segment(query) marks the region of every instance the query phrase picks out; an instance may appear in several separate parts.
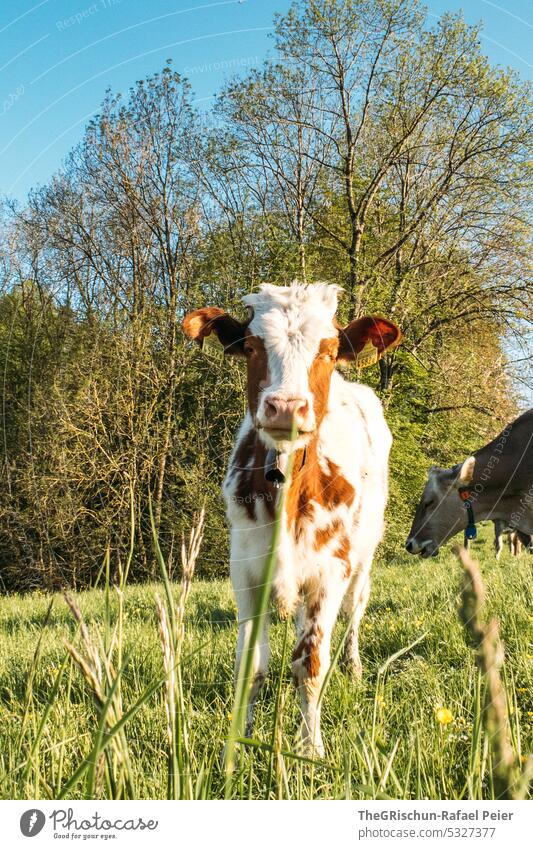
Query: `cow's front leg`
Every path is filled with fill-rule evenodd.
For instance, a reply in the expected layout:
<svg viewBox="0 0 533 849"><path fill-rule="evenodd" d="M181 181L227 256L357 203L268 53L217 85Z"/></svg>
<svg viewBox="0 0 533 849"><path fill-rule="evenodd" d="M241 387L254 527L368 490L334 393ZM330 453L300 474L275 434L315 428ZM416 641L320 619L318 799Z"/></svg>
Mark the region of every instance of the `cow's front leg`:
<svg viewBox="0 0 533 849"><path fill-rule="evenodd" d="M518 532L515 529L510 535L510 544L511 552L515 557L520 555L522 550L521 540L520 540Z"/></svg>
<svg viewBox="0 0 533 849"><path fill-rule="evenodd" d="M340 584L336 587L321 587L312 593L308 593L302 604L299 614L299 638L292 657L292 669L294 682L300 693L302 715L301 738L304 752L309 755L323 757L324 751L320 727L321 706L319 698L323 682L330 664L330 653L331 635L338 612L344 588Z"/></svg>
<svg viewBox="0 0 533 849"><path fill-rule="evenodd" d="M267 674L269 658L268 631L269 621L266 615L263 628L254 647L252 669L252 681L249 693L245 731L245 736L252 736L254 709L258 696ZM254 618L257 607L257 589L235 587L235 593L237 601L239 626L235 666L235 684L237 681L243 658L245 647L250 639Z"/></svg>
<svg viewBox="0 0 533 849"><path fill-rule="evenodd" d="M342 665L345 671L357 679L362 678L362 664L359 649L359 632L360 624L366 609L371 589L370 576L370 564L361 568L347 592L343 604L345 614L352 619L344 646L342 658Z"/></svg>
<svg viewBox="0 0 533 849"><path fill-rule="evenodd" d="M498 561L500 557L501 553L503 549L503 536L505 525L505 523L500 520L494 520L494 547L496 560Z"/></svg>

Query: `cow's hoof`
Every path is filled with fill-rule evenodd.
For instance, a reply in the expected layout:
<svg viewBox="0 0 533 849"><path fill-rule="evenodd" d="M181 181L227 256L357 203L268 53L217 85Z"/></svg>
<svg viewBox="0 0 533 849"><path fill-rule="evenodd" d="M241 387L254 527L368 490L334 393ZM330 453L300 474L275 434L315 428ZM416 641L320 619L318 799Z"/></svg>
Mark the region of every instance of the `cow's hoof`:
<svg viewBox="0 0 533 849"><path fill-rule="evenodd" d="M325 755L325 749L324 745L322 741L313 743L306 741L302 747L302 753L304 757L314 760L320 760L324 759Z"/></svg>
<svg viewBox="0 0 533 849"><path fill-rule="evenodd" d="M363 669L362 664L360 659L354 659L353 657L343 656L341 660L340 665L344 673L349 676L353 680L358 682L362 680Z"/></svg>
<svg viewBox="0 0 533 849"><path fill-rule="evenodd" d="M306 758L314 759L323 759L325 755L325 750L321 735L320 733L316 733L313 739L307 727L304 724L300 730L300 734L296 748L298 754Z"/></svg>
<svg viewBox="0 0 533 849"><path fill-rule="evenodd" d="M228 744L226 743L220 751L219 756L219 765L221 770L225 771L226 769L228 753ZM241 744L238 742L236 742L234 748L234 766L238 768L241 757Z"/></svg>

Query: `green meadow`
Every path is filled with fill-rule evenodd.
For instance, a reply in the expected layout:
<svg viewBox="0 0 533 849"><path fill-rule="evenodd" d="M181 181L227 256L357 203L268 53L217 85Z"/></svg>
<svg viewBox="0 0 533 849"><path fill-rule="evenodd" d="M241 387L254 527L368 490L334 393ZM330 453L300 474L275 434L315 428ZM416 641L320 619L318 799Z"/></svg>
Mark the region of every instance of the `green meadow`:
<svg viewBox="0 0 533 849"><path fill-rule="evenodd" d="M457 615L462 568L447 546L436 559L425 561L407 555L375 562L369 606L362 627L363 682L356 684L335 666L324 695L323 722L326 758L312 762L297 753L298 706L290 676L290 654L294 641L294 626L272 614L270 674L257 706L254 738L238 746L235 770L229 783L224 773L222 754L231 723L233 706L232 674L236 631L236 610L229 581L193 581L185 605L175 684L178 700L169 706L157 598L165 598L165 584L127 585L122 592L108 585L75 595L81 616L78 622L62 595L35 594L4 596L0 601L0 785L2 798L243 798L324 799L367 798L494 799L491 773L491 752L482 724L483 685ZM533 557L527 554L513 559L507 549L496 564L487 527L472 549L481 566L487 593L483 618L497 617L505 650L503 676L512 745L521 761L533 750ZM93 649L104 695L99 700L89 674L75 658L90 666ZM167 715L170 708L178 729L174 767L169 752ZM169 588L180 616L179 584ZM345 625L338 622L333 648L339 645Z"/></svg>

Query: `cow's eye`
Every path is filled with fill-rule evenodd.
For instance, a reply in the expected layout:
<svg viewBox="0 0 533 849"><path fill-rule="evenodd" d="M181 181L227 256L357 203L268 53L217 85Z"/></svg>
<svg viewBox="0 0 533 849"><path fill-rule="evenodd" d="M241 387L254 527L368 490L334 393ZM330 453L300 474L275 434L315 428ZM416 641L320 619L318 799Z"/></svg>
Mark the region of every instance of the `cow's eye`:
<svg viewBox="0 0 533 849"><path fill-rule="evenodd" d="M254 351L253 347L248 345L245 345L244 348L244 352L246 356L251 355Z"/></svg>
<svg viewBox="0 0 533 849"><path fill-rule="evenodd" d="M429 509L434 506L435 500L432 498L425 503L425 508L428 509Z"/></svg>

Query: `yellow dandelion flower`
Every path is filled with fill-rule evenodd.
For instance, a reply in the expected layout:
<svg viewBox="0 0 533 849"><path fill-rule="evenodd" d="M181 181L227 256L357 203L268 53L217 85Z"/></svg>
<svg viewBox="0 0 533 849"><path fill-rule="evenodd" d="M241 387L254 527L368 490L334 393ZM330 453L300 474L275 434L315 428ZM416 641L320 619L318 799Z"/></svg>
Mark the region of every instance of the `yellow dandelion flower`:
<svg viewBox="0 0 533 849"><path fill-rule="evenodd" d="M383 695L380 694L376 696L376 700L377 704L381 707L385 707L385 701Z"/></svg>
<svg viewBox="0 0 533 849"><path fill-rule="evenodd" d="M519 687L521 688L517 688L517 692L520 693L526 693L528 692L528 688L524 687Z"/></svg>
<svg viewBox="0 0 533 849"><path fill-rule="evenodd" d="M438 722L442 725L447 725L453 721L453 716L450 710L446 708L442 707L437 709L436 714L436 718Z"/></svg>

